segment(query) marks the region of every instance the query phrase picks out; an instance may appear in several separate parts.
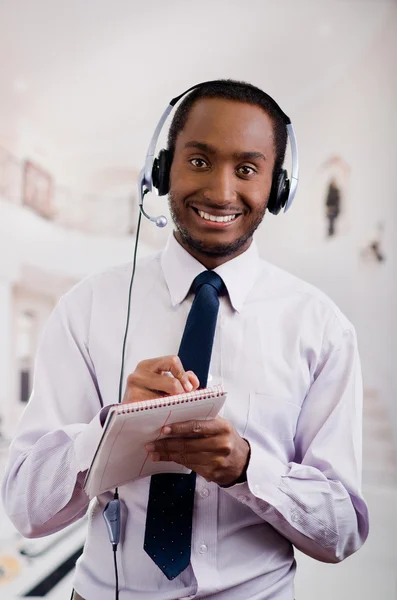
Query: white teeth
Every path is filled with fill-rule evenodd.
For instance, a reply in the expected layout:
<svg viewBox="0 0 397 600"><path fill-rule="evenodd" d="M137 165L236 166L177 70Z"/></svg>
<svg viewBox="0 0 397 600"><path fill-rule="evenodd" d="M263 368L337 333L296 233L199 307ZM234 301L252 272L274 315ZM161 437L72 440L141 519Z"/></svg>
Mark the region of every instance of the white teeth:
<svg viewBox="0 0 397 600"><path fill-rule="evenodd" d="M211 215L202 211L198 210L198 213L203 219L208 220L214 222L229 222L235 219L236 215L218 216Z"/></svg>

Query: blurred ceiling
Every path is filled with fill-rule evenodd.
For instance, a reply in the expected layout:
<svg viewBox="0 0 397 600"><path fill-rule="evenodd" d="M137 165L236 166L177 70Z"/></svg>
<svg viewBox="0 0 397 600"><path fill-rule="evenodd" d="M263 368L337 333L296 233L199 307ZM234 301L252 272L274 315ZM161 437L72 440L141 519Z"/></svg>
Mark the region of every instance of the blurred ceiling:
<svg viewBox="0 0 397 600"><path fill-rule="evenodd" d="M362 58L381 33L395 7L395 0L232 0L203 0L196 2L181 0L71 0L60 2L49 0L0 0L0 143L20 155L36 154L66 183L74 183L86 173L99 173L101 169L118 169L127 176L141 166L152 131L168 100L198 81L221 77L241 78L260 86L277 99L291 117L296 109L327 90Z"/></svg>

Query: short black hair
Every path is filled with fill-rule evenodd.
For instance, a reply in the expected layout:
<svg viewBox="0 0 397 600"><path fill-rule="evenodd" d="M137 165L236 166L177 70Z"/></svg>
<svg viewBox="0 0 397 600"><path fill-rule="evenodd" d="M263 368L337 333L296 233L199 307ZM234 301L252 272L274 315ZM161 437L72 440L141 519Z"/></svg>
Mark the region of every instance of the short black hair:
<svg viewBox="0 0 397 600"><path fill-rule="evenodd" d="M199 99L208 98L222 98L255 105L261 108L272 120L274 127L274 141L275 157L274 174L279 173L284 162L288 137L287 128L286 117L271 98L258 88L251 84L246 82L229 79L224 79L213 82L208 82L195 89L184 98L176 110L169 129L167 146L172 158L173 157L178 136L185 126L192 107Z"/></svg>

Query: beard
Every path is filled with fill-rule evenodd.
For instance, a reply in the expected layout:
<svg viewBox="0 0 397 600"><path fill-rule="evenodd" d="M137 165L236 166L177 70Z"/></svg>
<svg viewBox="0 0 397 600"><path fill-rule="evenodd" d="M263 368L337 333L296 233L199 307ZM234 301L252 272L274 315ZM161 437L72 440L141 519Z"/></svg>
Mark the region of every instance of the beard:
<svg viewBox="0 0 397 600"><path fill-rule="evenodd" d="M233 241L228 243L218 243L210 244L192 236L186 227L183 226L183 222L182 212L180 209L181 201L177 201L170 190L168 197L168 203L171 216L177 231L186 246L203 255L210 257L227 257L235 254L246 245L247 241L251 238L263 220L266 210L267 202L263 209L254 214L247 232Z"/></svg>

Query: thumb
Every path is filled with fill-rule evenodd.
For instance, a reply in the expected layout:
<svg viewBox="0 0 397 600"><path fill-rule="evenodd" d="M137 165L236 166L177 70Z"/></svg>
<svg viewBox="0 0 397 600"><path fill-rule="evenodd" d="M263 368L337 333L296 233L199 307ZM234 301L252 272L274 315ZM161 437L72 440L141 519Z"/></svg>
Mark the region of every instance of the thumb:
<svg viewBox="0 0 397 600"><path fill-rule="evenodd" d="M199 388L200 384L199 380L195 373L192 371L186 371L186 374L189 380L193 387L193 390L195 390Z"/></svg>

